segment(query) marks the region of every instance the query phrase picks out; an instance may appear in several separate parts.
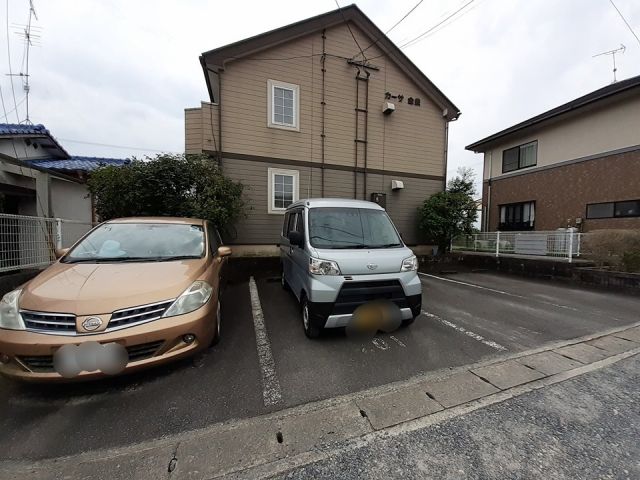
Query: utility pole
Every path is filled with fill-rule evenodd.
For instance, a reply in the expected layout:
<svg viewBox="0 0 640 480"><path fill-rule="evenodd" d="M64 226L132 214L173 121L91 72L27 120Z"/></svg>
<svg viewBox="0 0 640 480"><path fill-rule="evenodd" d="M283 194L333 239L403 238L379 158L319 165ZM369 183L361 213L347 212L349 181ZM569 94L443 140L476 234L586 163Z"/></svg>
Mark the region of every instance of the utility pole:
<svg viewBox="0 0 640 480"><path fill-rule="evenodd" d="M616 53L623 53L627 49L626 48L622 43L619 48L594 55L592 58L599 57L597 56L609 55L612 57L613 65L613 82L611 83L615 83L617 82L617 78L616 73L617 72L616 59L615 57Z"/></svg>

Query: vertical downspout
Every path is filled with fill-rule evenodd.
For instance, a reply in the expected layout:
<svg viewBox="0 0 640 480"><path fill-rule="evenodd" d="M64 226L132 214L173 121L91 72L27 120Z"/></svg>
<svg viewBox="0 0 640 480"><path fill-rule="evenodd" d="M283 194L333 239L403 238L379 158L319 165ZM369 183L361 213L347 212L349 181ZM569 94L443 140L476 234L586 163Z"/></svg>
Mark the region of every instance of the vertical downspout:
<svg viewBox="0 0 640 480"><path fill-rule="evenodd" d="M443 190L446 190L447 183L446 176L447 178L448 158L448 139L449 121L445 120L444 141L444 171Z"/></svg>
<svg viewBox="0 0 640 480"><path fill-rule="evenodd" d="M491 199L491 195L492 173L492 149L489 153L489 174L487 192L487 212L485 226L485 231L490 231L490 227ZM498 222L499 224L499 219Z"/></svg>
<svg viewBox="0 0 640 480"><path fill-rule="evenodd" d="M223 147L222 136L222 77L220 69L218 72L218 89L219 93L218 104L218 137L219 141L218 150L218 163L219 167L222 167L222 151Z"/></svg>
<svg viewBox="0 0 640 480"><path fill-rule="evenodd" d="M365 111L364 140L365 141L364 146L364 196L363 200L367 201L367 166L368 144L368 111L369 89L369 82L370 72L365 70L366 76L365 101Z"/></svg>
<svg viewBox="0 0 640 480"><path fill-rule="evenodd" d="M359 120L359 84L360 70L358 67L355 79L356 81L356 98L355 119L354 160L353 179L354 183L353 198L357 200L357 178L358 158L359 128L358 130Z"/></svg>
<svg viewBox="0 0 640 480"><path fill-rule="evenodd" d="M323 28L322 37L322 54L321 59L322 67L321 71L322 75L321 111L321 197L325 197L325 191L324 187L325 179L325 174L324 170L325 166L325 110L326 106L325 97L325 79L326 67L325 69L326 55L325 44L326 38L325 31Z"/></svg>

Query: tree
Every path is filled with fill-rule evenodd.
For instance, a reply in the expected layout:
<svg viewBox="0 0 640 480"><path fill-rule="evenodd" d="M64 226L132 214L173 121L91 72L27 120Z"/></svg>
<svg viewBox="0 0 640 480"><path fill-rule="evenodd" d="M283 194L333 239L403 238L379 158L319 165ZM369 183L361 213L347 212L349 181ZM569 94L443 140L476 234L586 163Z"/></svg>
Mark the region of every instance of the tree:
<svg viewBox="0 0 640 480"><path fill-rule="evenodd" d="M477 210L476 203L473 197L476 193L474 182L475 175L470 168L460 168L456 177L450 180L445 191L437 193L428 198L419 209L419 230L431 241L437 244L440 252L448 251L452 239L459 235L472 233L474 224L477 218Z"/></svg>
<svg viewBox="0 0 640 480"><path fill-rule="evenodd" d="M107 165L99 168L92 173L88 181L89 191L94 195L97 214L103 220L122 217L137 216L172 216L201 218L213 221L221 230L228 230L239 217L243 215L245 206L242 196L243 185L224 176L215 161L206 155L179 155L161 154L145 160L134 159L129 165L121 167Z"/></svg>

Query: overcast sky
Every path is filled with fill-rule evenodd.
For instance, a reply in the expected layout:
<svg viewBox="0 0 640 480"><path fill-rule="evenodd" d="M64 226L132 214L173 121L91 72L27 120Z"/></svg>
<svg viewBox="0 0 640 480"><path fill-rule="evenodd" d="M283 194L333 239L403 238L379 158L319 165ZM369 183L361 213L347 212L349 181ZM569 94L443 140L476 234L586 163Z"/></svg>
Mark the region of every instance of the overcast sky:
<svg viewBox="0 0 640 480"><path fill-rule="evenodd" d="M41 44L31 50L30 72L31 76L30 115L33 122L45 124L71 154L119 157L154 154L154 150L184 151L184 108L197 106L208 97L198 57L201 52L336 8L333 0L224 1L34 0ZM592 58L595 54L626 45L626 53L617 56L619 80L640 74L640 46L608 0L474 0L465 10L418 43L405 49L405 54L463 111L461 118L450 126L449 177L462 165L472 167L481 177L482 157L464 150L464 145L612 82L611 56ZM470 0L425 0L408 18L392 31L389 37L399 45L427 30ZM418 0L363 0L357 5L385 32L414 5ZM11 61L14 74L22 69L23 45L12 24L25 24L28 17L28 0L8 0ZM6 48L6 4L1 1L0 83L8 111L14 107ZM640 37L640 3L636 0L614 0L630 24ZM20 79L14 81L17 104L24 98ZM73 141L109 144L142 149L103 147ZM24 102L18 108L19 120L25 119ZM17 121L15 112L8 115L11 122Z"/></svg>

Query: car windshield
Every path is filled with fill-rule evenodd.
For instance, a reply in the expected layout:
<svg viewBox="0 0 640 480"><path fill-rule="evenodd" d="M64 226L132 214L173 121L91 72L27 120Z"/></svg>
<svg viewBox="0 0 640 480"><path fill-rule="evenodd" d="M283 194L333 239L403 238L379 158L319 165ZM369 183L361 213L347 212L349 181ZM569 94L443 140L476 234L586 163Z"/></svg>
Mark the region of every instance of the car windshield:
<svg viewBox="0 0 640 480"><path fill-rule="evenodd" d="M404 246L388 216L384 211L371 209L332 207L326 208L312 208L309 212L309 238L311 245L317 248L334 249L365 248L388 248Z"/></svg>
<svg viewBox="0 0 640 480"><path fill-rule="evenodd" d="M199 225L159 223L107 223L96 228L67 254L62 261L66 263L118 261L164 261L191 258L201 258L204 254L205 239L203 226Z"/></svg>

